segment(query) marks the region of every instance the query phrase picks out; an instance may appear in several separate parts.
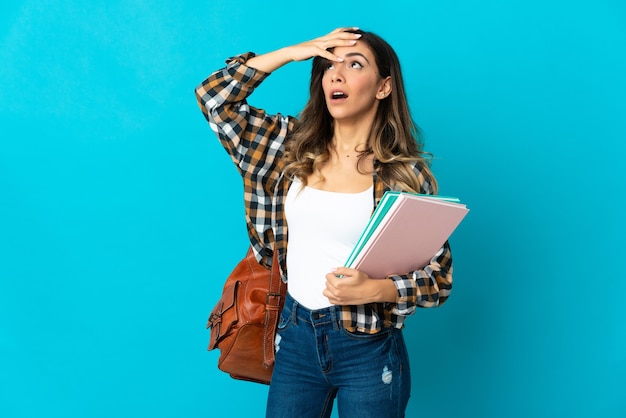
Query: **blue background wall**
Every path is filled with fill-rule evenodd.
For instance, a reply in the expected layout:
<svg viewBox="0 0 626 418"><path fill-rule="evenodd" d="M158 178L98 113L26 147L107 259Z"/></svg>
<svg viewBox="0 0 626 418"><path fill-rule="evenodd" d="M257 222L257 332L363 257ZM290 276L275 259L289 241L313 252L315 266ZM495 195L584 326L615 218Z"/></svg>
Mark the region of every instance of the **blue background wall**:
<svg viewBox="0 0 626 418"><path fill-rule="evenodd" d="M249 50L261 52L321 35L341 25L355 25L377 32L395 46L401 58L412 108L425 136L443 194L459 195L473 210L452 238L456 270L454 295L442 309L420 311L409 321L406 333L414 367L409 417L626 417L626 330L624 221L622 214L624 139L626 135L626 6L622 0L426 1L305 3L211 0L181 2L116 0L84 2L38 0L5 2L0 7L0 417L214 417L230 402L228 417L263 417L267 387L233 381L216 369L217 352L206 352L205 322L227 274L246 250L239 181L233 165L221 150L195 104L193 88L228 56ZM252 97L254 105L295 115L306 101L309 63L296 63L277 71Z"/></svg>

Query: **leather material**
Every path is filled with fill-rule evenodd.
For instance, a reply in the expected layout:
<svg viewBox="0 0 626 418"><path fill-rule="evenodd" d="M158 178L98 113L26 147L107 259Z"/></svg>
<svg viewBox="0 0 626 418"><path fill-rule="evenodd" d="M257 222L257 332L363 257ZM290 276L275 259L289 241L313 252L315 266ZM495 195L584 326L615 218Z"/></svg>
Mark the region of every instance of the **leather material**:
<svg viewBox="0 0 626 418"><path fill-rule="evenodd" d="M207 328L211 329L208 350L219 349L218 368L237 379L269 384L274 364L274 340L279 316L283 306L286 293L286 285L281 279L275 251L271 271L258 263L250 247L247 255L234 269L227 279L223 289L222 296L215 306L208 319Z"/></svg>

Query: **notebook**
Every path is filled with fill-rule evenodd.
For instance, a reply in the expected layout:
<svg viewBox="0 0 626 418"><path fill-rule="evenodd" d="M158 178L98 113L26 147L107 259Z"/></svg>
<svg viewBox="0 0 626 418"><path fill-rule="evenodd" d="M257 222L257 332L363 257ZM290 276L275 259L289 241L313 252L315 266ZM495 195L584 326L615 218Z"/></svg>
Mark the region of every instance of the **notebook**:
<svg viewBox="0 0 626 418"><path fill-rule="evenodd" d="M346 267L355 268L363 271L373 278L384 278L393 274L404 274L425 267L468 213L469 209L456 198L400 192L388 191L383 196L346 263Z"/></svg>

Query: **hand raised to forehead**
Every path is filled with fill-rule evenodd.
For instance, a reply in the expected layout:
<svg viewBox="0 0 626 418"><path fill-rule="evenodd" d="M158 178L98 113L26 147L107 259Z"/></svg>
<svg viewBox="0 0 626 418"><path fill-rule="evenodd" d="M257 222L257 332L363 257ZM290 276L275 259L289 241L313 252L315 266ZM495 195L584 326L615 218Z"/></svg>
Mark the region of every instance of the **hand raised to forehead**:
<svg viewBox="0 0 626 418"><path fill-rule="evenodd" d="M344 27L338 28L323 36L298 44L287 47L290 58L294 61L303 61L318 56L332 61L339 62L343 59L338 57L332 53L329 49L342 46L350 46L355 45L357 41L362 35L349 32L358 29L354 27Z"/></svg>

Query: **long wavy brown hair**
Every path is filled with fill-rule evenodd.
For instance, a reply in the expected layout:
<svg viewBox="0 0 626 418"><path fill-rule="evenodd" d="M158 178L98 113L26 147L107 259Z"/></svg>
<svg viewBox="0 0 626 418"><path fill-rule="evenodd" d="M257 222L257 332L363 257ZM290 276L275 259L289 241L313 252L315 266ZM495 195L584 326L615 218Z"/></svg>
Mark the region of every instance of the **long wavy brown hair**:
<svg viewBox="0 0 626 418"><path fill-rule="evenodd" d="M437 187L436 181L429 168L432 155L424 151L420 129L411 116L404 86L399 60L393 48L385 41L374 33L357 30L351 32L362 34L360 41L365 43L373 53L380 78L391 76L392 89L391 94L379 102L378 110L365 147L359 155L359 172L363 159L367 156L373 154L375 163L374 170L386 186L392 189L414 192L424 192L423 183L427 180L432 186L431 193L436 193ZM300 114L291 138L286 144L285 165L285 175L297 177L303 184L307 184L307 177L314 173L320 174L321 167L330 160L333 131L333 119L327 109L322 86L322 78L328 63L326 59L315 57L313 61L310 84L310 98ZM417 163L426 178L418 178L412 167Z"/></svg>

